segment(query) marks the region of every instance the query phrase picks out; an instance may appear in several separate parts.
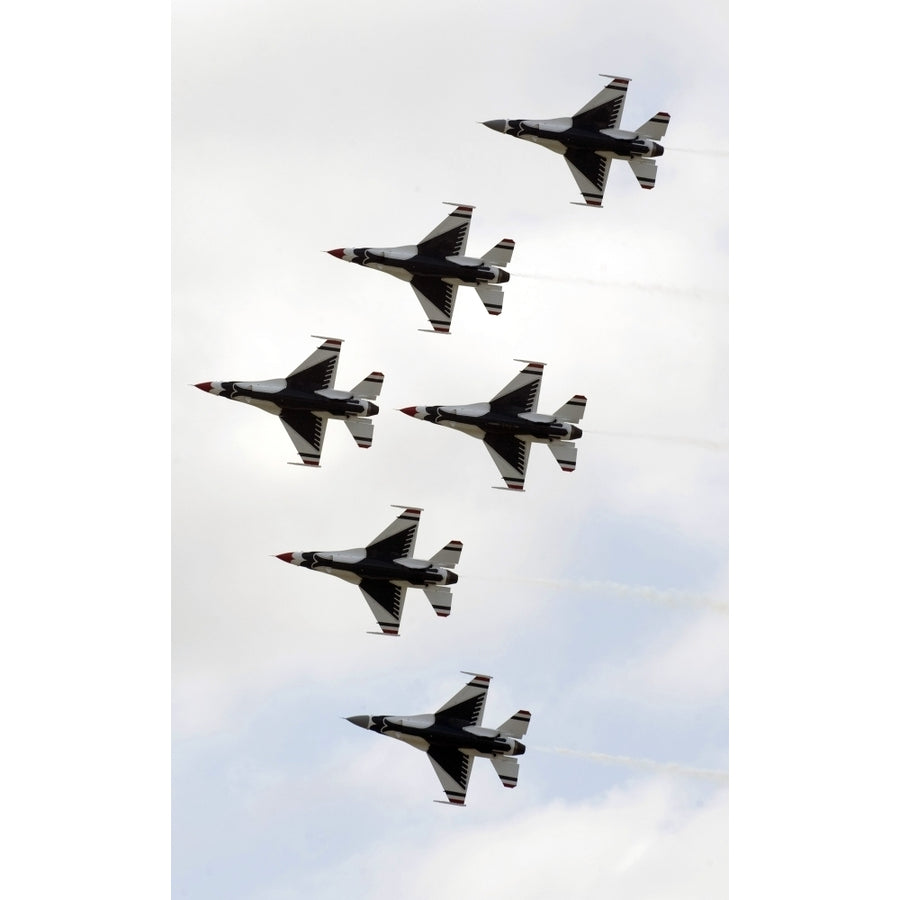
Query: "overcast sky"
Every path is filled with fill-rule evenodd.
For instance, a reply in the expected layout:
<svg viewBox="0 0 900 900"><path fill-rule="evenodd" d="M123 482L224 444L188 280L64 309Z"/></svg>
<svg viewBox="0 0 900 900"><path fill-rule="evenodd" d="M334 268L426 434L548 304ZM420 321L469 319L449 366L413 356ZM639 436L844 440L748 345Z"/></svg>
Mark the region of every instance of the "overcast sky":
<svg viewBox="0 0 900 900"><path fill-rule="evenodd" d="M176 8L172 187L169 191L168 10L99 2L11 8L2 35L8 129L4 186L7 387L4 675L4 887L11 897L165 895L169 845L169 592L175 601L174 870L181 895L258 897L415 895L465 889L529 896L523 885L622 896L721 896L724 879L724 770L738 793L731 896L755 897L775 884L786 893L882 893L894 878L892 812L896 806L895 639L896 357L890 288L892 183L857 154L836 159L821 124L841 118L890 142L890 32L866 5L836 23L782 6L732 9L732 147L724 142L724 23L709 12L637 8L497 17L461 7L429 33L420 20L392 47L395 15L348 8L281 28L276 7L255 5L257 27L221 6ZM308 544L307 510L326 497L354 511L316 522L312 545L345 547L375 535L400 501L425 506L419 548L427 555L452 536L466 541L452 617L440 621L411 595L399 642L367 637L367 609L346 585L278 564L267 554ZM420 400L482 400L508 380L514 355L547 361L542 408L554 408L578 389L590 397L577 473L566 475L536 447L524 497L488 490L498 476L476 442L387 412ZM442 199L476 204L470 248L481 251L505 235L518 240L504 315L490 320L470 291L461 293L449 348L419 331L422 313L405 285L319 255L343 242L402 243L424 235L446 211ZM625 127L665 108L673 117L656 191L638 191L628 170L613 171L603 212L568 207L576 188L559 158L474 124L489 117L565 115L601 87L598 71L632 76ZM338 384L351 385L376 365L388 374L373 450L358 451L342 428L329 434L322 471L287 468L293 449L273 418L190 388L199 379L282 376L313 349L312 332L347 338ZM351 727L341 715L432 710L461 685L460 667L495 676L484 721L495 724L521 705L534 712L519 788L503 790L487 762L476 763L466 810L434 806L440 788L422 754ZM734 458L732 650L738 706L729 765L724 738L723 488L726 442ZM725 430L721 356L722 242L726 165L732 167L732 380L739 420ZM360 161L339 108L316 101L349 96L367 123L376 105L360 95L383 71L392 91L377 98L388 128ZM418 90L426 109L456 110L432 143L410 135L397 105ZM448 490L407 454L415 446L467 478ZM408 333L359 329L372 302ZM474 357L484 373L469 387L457 357ZM174 437L172 528L168 510L169 421ZM447 161L448 133L478 149ZM345 144L352 161L337 173L330 162ZM241 323L219 326L230 302ZM438 63L434 41L455 38ZM378 184L398 206L375 203ZM259 150L289 139L283 154Z"/></svg>
<svg viewBox="0 0 900 900"><path fill-rule="evenodd" d="M415 3L322 5L181 2L175 6L173 41L173 607L174 647L173 875L175 897L248 898L457 895L471 885L497 896L721 897L727 879L727 61L725 5L645 3L614 11L592 4L493 6L459 3L452 14ZM432 712L464 684L461 669L493 675L484 723L495 726L521 707L534 713L517 790L504 790L489 764L475 763L465 811L434 805L443 793L424 754L349 726L343 715ZM190 388L194 382L284 377L318 345L312 333L345 338L336 387L349 388L374 368L386 373L372 450L360 451L340 425L329 426L320 471L288 467L294 449L275 418ZM569 116L605 85L601 72L631 77L622 126L635 127L661 109L673 115L655 191L641 191L627 164L613 165L603 211L570 205L580 194L562 158L478 125L488 118ZM419 592L409 592L399 641L371 637L371 614L355 587L272 559L283 551L364 545L394 518L393 503L423 507L416 555L428 557L452 538L464 541L452 616L439 621ZM470 438L401 416L399 406L486 401L521 368L515 358L545 361L540 410L551 412L577 392L588 397L577 472L565 475L545 449L534 447L523 497L490 489L500 479L486 451ZM449 212L443 201L473 204L468 253L482 253L506 236L516 241L502 316L488 317L473 290L460 289L450 337L423 334L424 316L408 285L340 262L321 252L336 246L414 244Z"/></svg>

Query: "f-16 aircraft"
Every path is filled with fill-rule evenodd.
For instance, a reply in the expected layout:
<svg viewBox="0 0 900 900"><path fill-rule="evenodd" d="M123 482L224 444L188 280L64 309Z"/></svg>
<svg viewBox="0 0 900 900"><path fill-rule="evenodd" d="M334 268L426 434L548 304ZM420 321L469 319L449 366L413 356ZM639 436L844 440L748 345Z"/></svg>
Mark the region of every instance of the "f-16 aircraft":
<svg viewBox="0 0 900 900"><path fill-rule="evenodd" d="M603 90L570 117L547 119L490 120L482 123L493 130L536 143L563 154L583 196L585 205L598 207L602 205L610 161L614 159L627 159L642 189L654 188L657 172L654 158L663 155L664 149L658 142L664 137L670 118L669 113L659 112L633 132L619 129L624 102L630 79L615 76Z"/></svg>
<svg viewBox="0 0 900 900"><path fill-rule="evenodd" d="M544 363L516 360L527 364L516 377L488 402L451 406L417 406L400 409L406 415L455 429L483 440L509 490L523 490L531 443L546 443L562 469L567 472L575 471L577 449L572 442L582 436L582 430L575 425L583 416L587 399L582 395L575 395L552 415L535 412L538 402Z"/></svg>
<svg viewBox="0 0 900 900"><path fill-rule="evenodd" d="M515 241L503 239L481 258L465 257L465 252L470 219L474 207L461 205L417 244L388 248L338 248L327 252L337 258L382 271L410 283L434 331L438 333L449 333L457 289L461 285L474 286L489 314L498 316L502 311L503 293L500 284L507 282L510 276L502 267L510 263Z"/></svg>
<svg viewBox="0 0 900 900"><path fill-rule="evenodd" d="M384 379L382 372L373 372L349 391L334 390L334 385L342 339L313 336L325 342L285 378L253 382L208 382L195 385L198 389L252 405L278 416L289 435L304 465L318 467L328 418L343 419L359 447L370 448L373 436L373 423L369 417L380 412L374 401L379 395Z"/></svg>
<svg viewBox="0 0 900 900"><path fill-rule="evenodd" d="M467 685L433 714L406 716L354 716L346 719L356 725L400 740L426 752L446 794L448 801L434 801L464 807L472 760L476 756L489 758L505 788L515 788L518 777L518 761L514 757L522 755L526 749L519 739L525 736L531 717L530 712L521 709L496 729L481 727L483 710L490 682L489 676L463 672L475 676Z"/></svg>
<svg viewBox="0 0 900 900"><path fill-rule="evenodd" d="M450 614L452 594L449 586L458 582L458 575L451 571L459 560L463 545L455 539L428 560L412 559L421 509L401 506L403 513L365 547L339 551L286 552L276 556L283 561L338 577L359 586L383 634L397 637L407 588L423 588L428 599L438 616L445 617Z"/></svg>

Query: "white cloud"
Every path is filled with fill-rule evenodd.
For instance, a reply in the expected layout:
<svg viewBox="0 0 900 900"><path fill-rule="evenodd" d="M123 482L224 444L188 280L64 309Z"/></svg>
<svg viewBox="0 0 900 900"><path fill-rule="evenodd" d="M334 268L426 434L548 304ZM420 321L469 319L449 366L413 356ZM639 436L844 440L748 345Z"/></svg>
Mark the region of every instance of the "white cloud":
<svg viewBox="0 0 900 900"><path fill-rule="evenodd" d="M428 896L440 900L473 893L477 896L531 900L562 896L575 900L611 896L627 900L650 897L691 900L718 899L727 894L727 791L719 790L701 800L668 779L652 779L612 790L604 799L577 804L551 803L505 819L472 823L461 819L472 810L444 811L449 813L433 839L404 844L401 866L392 846L382 841L327 875L333 886L320 896L335 898L357 881L350 870L367 872L367 895L373 898Z"/></svg>

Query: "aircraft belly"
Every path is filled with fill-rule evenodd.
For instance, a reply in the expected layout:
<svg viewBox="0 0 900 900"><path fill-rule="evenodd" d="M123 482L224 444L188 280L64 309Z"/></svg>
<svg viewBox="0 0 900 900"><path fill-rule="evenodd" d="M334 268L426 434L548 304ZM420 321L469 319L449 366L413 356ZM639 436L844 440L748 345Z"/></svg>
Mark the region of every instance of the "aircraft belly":
<svg viewBox="0 0 900 900"><path fill-rule="evenodd" d="M395 266L376 263L367 263L368 268L376 269L399 279L403 281L408 282L412 280L413 276L406 268L399 266Z"/></svg>
<svg viewBox="0 0 900 900"><path fill-rule="evenodd" d="M445 426L462 432L480 439L483 439L486 434L485 429L472 423L445 420L438 423Z"/></svg>
<svg viewBox="0 0 900 900"><path fill-rule="evenodd" d="M359 584L362 579L357 573L346 569L339 569L330 567L318 566L312 570L335 576L354 584Z"/></svg>
<svg viewBox="0 0 900 900"><path fill-rule="evenodd" d="M384 734L407 743L416 748L425 751L429 749L430 744L426 739L418 735L414 735L402 732L390 730L385 730Z"/></svg>
<svg viewBox="0 0 900 900"><path fill-rule="evenodd" d="M520 139L532 142L558 153L563 154L568 150L567 145L556 139L534 135L522 135Z"/></svg>
<svg viewBox="0 0 900 900"><path fill-rule="evenodd" d="M233 398L239 401L255 407L272 414L279 416L283 408L273 401L252 397L240 396Z"/></svg>

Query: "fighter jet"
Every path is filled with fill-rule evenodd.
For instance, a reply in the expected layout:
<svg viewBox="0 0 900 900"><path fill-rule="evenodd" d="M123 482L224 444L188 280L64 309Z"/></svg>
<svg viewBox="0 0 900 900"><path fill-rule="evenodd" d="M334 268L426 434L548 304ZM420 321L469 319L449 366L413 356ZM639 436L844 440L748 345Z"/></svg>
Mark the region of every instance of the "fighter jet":
<svg viewBox="0 0 900 900"><path fill-rule="evenodd" d="M403 513L365 547L339 551L286 552L276 556L283 561L338 577L358 585L384 635L398 636L406 590L410 587L423 588L428 599L438 616L445 617L450 614L452 594L449 586L458 582L458 575L451 571L459 560L463 545L456 540L450 542L429 560L412 559L421 509L401 506Z"/></svg>
<svg viewBox="0 0 900 900"><path fill-rule="evenodd" d="M369 417L378 413L380 408L374 403L382 387L384 375L379 372L373 372L348 392L333 389L342 339L313 336L325 341L316 351L285 378L253 382L207 382L194 385L199 389L252 405L279 416L305 466L318 466L328 418L343 419L359 447L370 448L373 436L373 422Z"/></svg>
<svg viewBox="0 0 900 900"><path fill-rule="evenodd" d="M584 198L584 205L601 207L611 159L627 159L642 189L653 189L656 178L656 164L653 158L663 155L664 148L658 143L665 135L670 118L669 113L659 112L633 132L619 129L625 97L630 79L615 76L603 90L570 117L547 119L492 120L481 123L494 130L536 143L563 154Z"/></svg>
<svg viewBox="0 0 900 900"><path fill-rule="evenodd" d="M461 285L474 286L489 314L498 316L502 311L503 291L499 284L507 282L510 276L502 267L509 264L514 247L514 240L503 239L481 258L465 257L465 251L472 206L457 206L451 214L417 244L388 248L338 248L327 252L337 258L382 271L410 283L432 327L433 333L449 333L457 289Z"/></svg>
<svg viewBox="0 0 900 900"><path fill-rule="evenodd" d="M490 682L489 676L463 672L475 676L467 685L433 714L409 716L354 716L346 719L353 724L403 741L426 752L446 794L448 801L434 801L464 807L471 764L475 756L489 758L505 788L515 788L518 777L518 761L514 757L524 754L526 748L519 739L525 736L531 717L530 712L521 709L496 729L481 727L483 710Z"/></svg>
<svg viewBox="0 0 900 900"><path fill-rule="evenodd" d="M417 406L400 409L406 415L455 429L483 440L509 490L523 490L531 443L546 443L563 470L568 472L575 471L577 449L572 442L582 436L582 430L575 425L583 416L587 399L582 395L575 395L552 415L536 414L544 363L516 360L527 364L516 377L488 402L451 406Z"/></svg>

